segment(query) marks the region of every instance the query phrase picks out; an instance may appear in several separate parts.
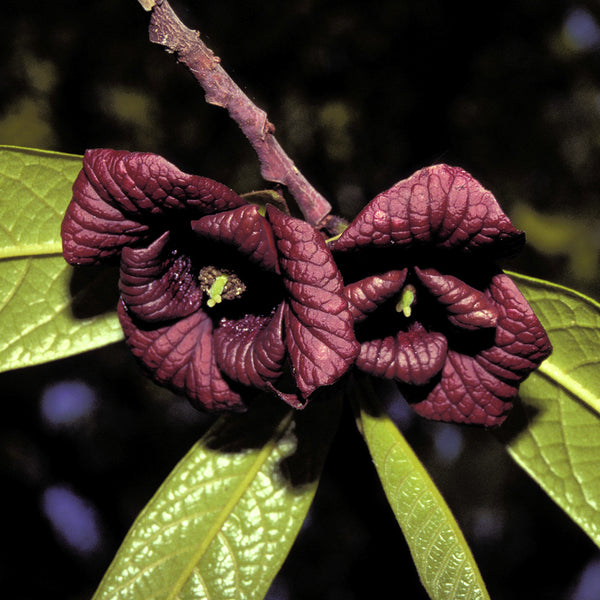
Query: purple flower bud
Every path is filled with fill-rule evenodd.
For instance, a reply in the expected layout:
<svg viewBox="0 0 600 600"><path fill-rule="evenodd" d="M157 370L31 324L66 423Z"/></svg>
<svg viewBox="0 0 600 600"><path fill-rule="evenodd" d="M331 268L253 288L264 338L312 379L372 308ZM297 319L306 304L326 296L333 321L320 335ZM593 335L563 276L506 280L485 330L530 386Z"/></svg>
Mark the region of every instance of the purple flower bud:
<svg viewBox="0 0 600 600"><path fill-rule="evenodd" d="M515 229L492 195L464 170L446 165L436 165L419 171L378 196L367 205L339 238L329 244L347 279L345 294L349 301L361 347L355 366L367 373L396 380L406 398L420 415L436 420L494 426L503 422L518 392L519 385L551 352L550 340L532 310L511 280L499 270L494 261L518 250L524 244L524 234Z"/></svg>
<svg viewBox="0 0 600 600"><path fill-rule="evenodd" d="M353 319L340 274L321 234L311 226L268 206L266 216L227 187L207 178L185 174L158 155L101 149L87 151L62 226L64 258L73 265L91 265L117 260L120 265L120 298L118 313L129 347L155 381L187 396L197 407L209 410L245 410L246 386L274 391L281 399L300 409L315 390L336 382L353 363L360 349L353 332ZM276 388L286 369L291 373L297 392L283 393Z"/></svg>

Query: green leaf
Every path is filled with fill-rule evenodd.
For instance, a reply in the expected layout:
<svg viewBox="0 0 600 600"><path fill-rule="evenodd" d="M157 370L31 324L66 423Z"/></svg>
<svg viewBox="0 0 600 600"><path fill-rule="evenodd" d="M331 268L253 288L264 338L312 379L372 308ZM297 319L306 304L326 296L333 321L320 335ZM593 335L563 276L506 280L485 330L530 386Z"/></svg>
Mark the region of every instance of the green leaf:
<svg viewBox="0 0 600 600"><path fill-rule="evenodd" d="M517 409L500 432L511 455L517 462L580 527L600 546L600 304L577 292L548 282L510 273L547 331L554 348L553 353L521 386L519 394L523 409L520 413Z"/></svg>
<svg viewBox="0 0 600 600"><path fill-rule="evenodd" d="M64 357L120 340L123 336L114 311L117 297L108 298L109 306L102 305L97 299L105 296L106 280L112 280L116 291L115 276L108 271L93 269L85 273L79 272L66 264L62 257L60 225L71 195L72 184L81 166L81 156L2 146L0 150L0 315L3 324L0 330L0 371L32 365Z"/></svg>
<svg viewBox="0 0 600 600"><path fill-rule="evenodd" d="M443 498L422 464L400 432L383 411L369 379L358 379L354 391L359 409L359 426L368 446L388 500L405 537L422 583L432 600L481 599L489 598L479 570L460 528Z"/></svg>
<svg viewBox="0 0 600 600"><path fill-rule="evenodd" d="M323 461L337 423L341 404L337 397L314 402L303 411L294 411L265 397L246 414L228 416L219 421L191 450L175 468L139 516L128 534L95 595L93 600L228 600L246 600L263 598L284 560L303 522L315 492Z"/></svg>

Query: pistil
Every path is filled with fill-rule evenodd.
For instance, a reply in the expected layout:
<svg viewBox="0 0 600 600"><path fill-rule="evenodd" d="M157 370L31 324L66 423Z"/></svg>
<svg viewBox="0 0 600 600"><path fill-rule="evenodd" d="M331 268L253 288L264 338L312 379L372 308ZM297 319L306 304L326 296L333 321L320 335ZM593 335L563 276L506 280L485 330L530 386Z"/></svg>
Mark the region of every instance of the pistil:
<svg viewBox="0 0 600 600"><path fill-rule="evenodd" d="M199 273L198 278L201 288L208 296L206 303L210 309L225 300L232 300L242 295L246 289L245 285L235 273L229 270L223 269L219 269L213 266L202 267Z"/></svg>
<svg viewBox="0 0 600 600"><path fill-rule="evenodd" d="M416 302L416 291L415 287L411 284L407 284L403 289L399 300L397 303L395 308L398 313L402 312L405 317L408 318L412 315L412 307Z"/></svg>

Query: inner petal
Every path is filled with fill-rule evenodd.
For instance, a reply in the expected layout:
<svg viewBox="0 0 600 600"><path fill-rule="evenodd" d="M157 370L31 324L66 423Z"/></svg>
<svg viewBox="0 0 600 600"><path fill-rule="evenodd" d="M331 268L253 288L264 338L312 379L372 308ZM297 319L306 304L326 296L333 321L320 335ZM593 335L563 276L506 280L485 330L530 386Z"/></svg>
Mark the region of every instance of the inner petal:
<svg viewBox="0 0 600 600"><path fill-rule="evenodd" d="M197 233L208 238L232 245L249 258L252 262L269 271L278 271L276 246L273 234L268 222L259 212L256 205L251 204L228 211L206 216L191 222L192 229Z"/></svg>
<svg viewBox="0 0 600 600"><path fill-rule="evenodd" d="M177 251L170 242L170 234L166 232L147 247L140 248L124 247L122 253L119 285L122 297L129 310L137 317L150 322L156 322L188 316L199 308L202 300L202 293L192 269L191 259L187 255Z"/></svg>
<svg viewBox="0 0 600 600"><path fill-rule="evenodd" d="M368 314L376 310L378 306L399 292L406 278L407 273L407 269L389 271L381 275L371 276L351 284L347 285L344 289L344 294L348 300L349 308L356 322L360 322L366 318Z"/></svg>
<svg viewBox="0 0 600 600"><path fill-rule="evenodd" d="M446 338L440 333L426 331L419 323L413 323L407 332L401 331L394 337L390 336L382 339L368 341L361 344L360 353L356 361L356 366L362 370L373 375L397 380L407 384L416 385L425 385L441 372L446 358L448 346Z"/></svg>
<svg viewBox="0 0 600 600"><path fill-rule="evenodd" d="M285 346L283 340L283 305L280 305L273 315L266 317L249 315L237 320L222 319L214 333L215 354L219 367L227 376L245 385L265 388L281 376L285 354Z"/></svg>
<svg viewBox="0 0 600 600"><path fill-rule="evenodd" d="M472 330L495 327L497 323L498 313L494 304L480 291L470 286L463 281L454 276L442 274L433 268L421 269L415 267L415 271L419 279L438 302L445 306L448 312L448 320L454 325L463 329Z"/></svg>

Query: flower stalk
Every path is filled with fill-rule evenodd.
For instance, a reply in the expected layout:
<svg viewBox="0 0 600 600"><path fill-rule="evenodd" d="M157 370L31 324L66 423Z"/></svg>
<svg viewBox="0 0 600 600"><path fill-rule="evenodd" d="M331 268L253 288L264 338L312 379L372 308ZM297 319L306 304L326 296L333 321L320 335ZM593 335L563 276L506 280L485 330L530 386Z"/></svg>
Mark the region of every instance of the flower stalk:
<svg viewBox="0 0 600 600"><path fill-rule="evenodd" d="M201 40L199 32L189 29L178 17L166 0L156 0L152 3L145 2L143 7L149 6L152 12L149 30L150 41L166 47L168 51L176 53L179 61L185 65L204 89L206 101L211 104L225 108L250 142L260 161L262 177L266 180L286 186L308 223L319 229L326 229L332 236L340 233L344 225L343 220L330 214L332 208L329 202L311 185L282 148L275 137L275 128L263 110L257 107L239 87L222 67L220 59Z"/></svg>

